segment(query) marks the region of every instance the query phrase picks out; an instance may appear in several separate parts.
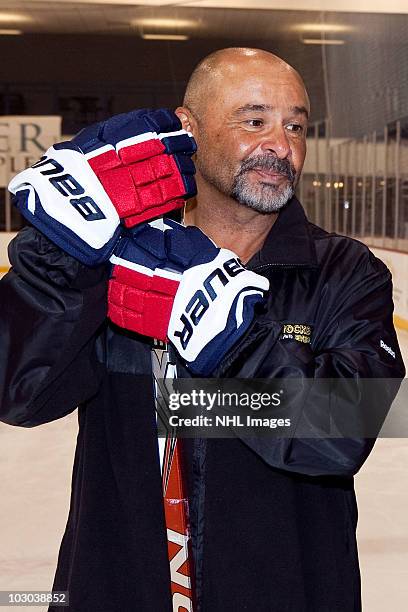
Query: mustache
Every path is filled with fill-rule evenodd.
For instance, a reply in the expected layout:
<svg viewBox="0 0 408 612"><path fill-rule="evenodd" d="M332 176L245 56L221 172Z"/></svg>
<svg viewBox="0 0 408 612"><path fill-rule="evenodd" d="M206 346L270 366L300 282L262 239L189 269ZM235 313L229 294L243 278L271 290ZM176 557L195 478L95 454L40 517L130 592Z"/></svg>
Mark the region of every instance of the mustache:
<svg viewBox="0 0 408 612"><path fill-rule="evenodd" d="M291 183L293 182L296 176L296 170L289 160L285 159L280 159L275 156L268 154L251 157L242 162L238 176L255 169L261 170L272 171L287 176Z"/></svg>

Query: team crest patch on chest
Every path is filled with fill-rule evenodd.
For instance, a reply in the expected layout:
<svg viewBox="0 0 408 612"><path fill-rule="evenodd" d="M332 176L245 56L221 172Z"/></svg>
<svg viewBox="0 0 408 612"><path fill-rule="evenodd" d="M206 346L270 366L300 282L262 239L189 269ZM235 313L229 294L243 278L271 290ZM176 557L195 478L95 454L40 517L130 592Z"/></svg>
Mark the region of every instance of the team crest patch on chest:
<svg viewBox="0 0 408 612"><path fill-rule="evenodd" d="M311 325L299 323L285 323L282 328L280 340L294 340L301 343L308 344L311 342L312 331L313 329Z"/></svg>

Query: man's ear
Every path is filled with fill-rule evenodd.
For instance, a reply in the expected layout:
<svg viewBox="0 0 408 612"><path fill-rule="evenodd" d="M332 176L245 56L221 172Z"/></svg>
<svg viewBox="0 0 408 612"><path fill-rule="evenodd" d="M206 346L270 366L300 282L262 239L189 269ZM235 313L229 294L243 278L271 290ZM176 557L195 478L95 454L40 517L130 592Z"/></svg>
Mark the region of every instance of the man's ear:
<svg viewBox="0 0 408 612"><path fill-rule="evenodd" d="M174 111L180 120L184 129L189 132L195 137L197 136L197 130L198 132L197 124L196 120L189 109L185 107L179 107Z"/></svg>

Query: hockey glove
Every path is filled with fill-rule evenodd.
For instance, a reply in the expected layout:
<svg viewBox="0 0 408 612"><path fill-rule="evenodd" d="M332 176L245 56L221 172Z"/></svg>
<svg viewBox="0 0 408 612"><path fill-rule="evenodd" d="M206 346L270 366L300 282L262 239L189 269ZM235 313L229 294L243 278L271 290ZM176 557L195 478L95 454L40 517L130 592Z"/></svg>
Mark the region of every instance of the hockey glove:
<svg viewBox="0 0 408 612"><path fill-rule="evenodd" d="M39 162L15 176L9 184L9 189L14 195L13 201L23 216L60 248L83 263L92 266L108 259L119 237L120 230L118 213L80 150L74 145L68 142L57 144L48 149Z"/></svg>
<svg viewBox="0 0 408 612"><path fill-rule="evenodd" d="M88 161L127 227L131 227L143 221L152 219L172 210L183 206L185 200L197 194L194 177L195 169L190 156L196 151L195 141L183 128L178 118L172 111L162 109L157 111L141 110L119 115L81 131L73 140L85 154Z"/></svg>
<svg viewBox="0 0 408 612"><path fill-rule="evenodd" d="M256 273L246 270L233 252L219 248L197 227L184 227L169 219L161 219L136 227L121 241L110 260L113 264L108 297L108 317L119 326L164 341L168 339L194 374L209 375L229 350L248 328L254 317L256 304L263 301L265 293L269 287L269 281Z"/></svg>
<svg viewBox="0 0 408 612"><path fill-rule="evenodd" d="M195 149L195 143L181 127L177 117L169 111L136 111L115 117L85 129L70 142L56 144L48 150L40 161L17 175L10 183L9 189L14 195L14 202L24 217L62 249L86 265L93 266L108 260L120 236L120 218L130 215L124 222L130 224L154 217L184 204L182 197L189 197L195 193L194 166L190 158Z"/></svg>

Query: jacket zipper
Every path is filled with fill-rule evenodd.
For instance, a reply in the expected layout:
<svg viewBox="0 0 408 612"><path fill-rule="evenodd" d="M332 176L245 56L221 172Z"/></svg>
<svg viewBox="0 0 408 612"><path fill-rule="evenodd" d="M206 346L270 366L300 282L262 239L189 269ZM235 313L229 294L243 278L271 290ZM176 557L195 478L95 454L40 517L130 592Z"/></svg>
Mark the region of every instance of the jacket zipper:
<svg viewBox="0 0 408 612"><path fill-rule="evenodd" d="M308 264L302 263L304 264L295 264L275 263L271 263L267 264L263 264L259 266L257 266L253 268L247 268L253 271L264 269L271 267L286 267L291 268L304 267L308 267L312 269L319 267L316 265Z"/></svg>

